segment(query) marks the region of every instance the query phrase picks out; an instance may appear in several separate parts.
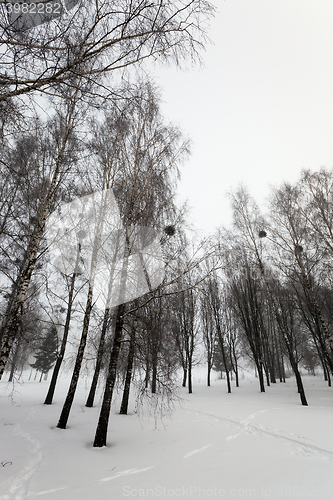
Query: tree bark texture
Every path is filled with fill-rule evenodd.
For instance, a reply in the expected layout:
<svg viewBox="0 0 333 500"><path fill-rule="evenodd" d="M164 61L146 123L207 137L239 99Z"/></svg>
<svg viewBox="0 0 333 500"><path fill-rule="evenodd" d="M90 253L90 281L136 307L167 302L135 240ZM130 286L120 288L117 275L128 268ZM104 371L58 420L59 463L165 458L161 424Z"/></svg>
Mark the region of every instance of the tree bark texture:
<svg viewBox="0 0 333 500"><path fill-rule="evenodd" d="M130 386L132 377L133 365L135 349L135 331L134 326L131 331L130 345L128 355L126 375L125 383L122 400L120 411L120 414L127 414L130 389Z"/></svg>
<svg viewBox="0 0 333 500"><path fill-rule="evenodd" d="M115 333L113 345L110 358L108 375L105 388L102 405L93 445L95 447L101 447L106 446L107 434L113 391L116 379L117 367L119 356L124 318L125 304L118 305L116 320Z"/></svg>

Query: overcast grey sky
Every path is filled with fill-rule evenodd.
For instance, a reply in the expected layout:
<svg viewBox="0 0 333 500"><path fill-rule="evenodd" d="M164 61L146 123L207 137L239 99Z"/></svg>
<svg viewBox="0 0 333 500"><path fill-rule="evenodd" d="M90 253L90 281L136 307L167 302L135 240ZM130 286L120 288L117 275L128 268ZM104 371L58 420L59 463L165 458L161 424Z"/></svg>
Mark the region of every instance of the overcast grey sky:
<svg viewBox="0 0 333 500"><path fill-rule="evenodd" d="M227 225L231 219L229 203L225 196L226 191L242 182L247 185L252 195L261 203L268 194L270 184L276 185L285 180L296 181L302 168L317 169L322 166L333 168L333 0L213 0L219 10L209 34L214 44L208 46L204 55L205 67L185 72L171 68L155 69L154 78L163 91L163 112L166 119L178 124L193 141L193 153L188 163L183 167L179 193L180 199L188 199L192 212L191 220L195 226L209 233L222 224Z"/></svg>

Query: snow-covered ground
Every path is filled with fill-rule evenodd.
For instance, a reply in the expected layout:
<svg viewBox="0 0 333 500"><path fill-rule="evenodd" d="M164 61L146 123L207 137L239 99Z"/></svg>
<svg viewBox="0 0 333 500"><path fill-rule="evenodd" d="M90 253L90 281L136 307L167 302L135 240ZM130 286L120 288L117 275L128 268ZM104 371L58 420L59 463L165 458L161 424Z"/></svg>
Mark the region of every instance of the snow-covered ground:
<svg viewBox="0 0 333 500"><path fill-rule="evenodd" d="M88 389L84 380L78 390L66 431L56 427L69 380L61 379L53 406L42 405L49 382L24 381L23 385L14 385L0 382L0 500L42 499L46 500L115 500L129 498L173 498L294 499L333 500L333 388L329 388L320 377L304 377L309 406L301 407L293 379L271 386L264 395L259 393L257 379L241 380L241 387L227 395L224 380L215 380L210 388L206 387L204 377L195 377L193 395L180 388L182 405L177 404L172 417L156 422L145 410L140 418L134 413L134 400L128 416L119 415L119 398L115 399L109 427L108 447L100 449L93 448L92 443L99 412L99 407L89 409L84 407Z"/></svg>

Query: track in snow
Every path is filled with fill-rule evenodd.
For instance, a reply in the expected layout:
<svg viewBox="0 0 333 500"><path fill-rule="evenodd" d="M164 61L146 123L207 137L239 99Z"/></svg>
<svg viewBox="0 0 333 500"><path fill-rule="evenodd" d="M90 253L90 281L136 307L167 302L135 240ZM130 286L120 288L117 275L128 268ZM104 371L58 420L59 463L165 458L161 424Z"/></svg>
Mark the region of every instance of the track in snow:
<svg viewBox="0 0 333 500"><path fill-rule="evenodd" d="M187 411L210 417L218 421L222 421L237 427L241 429L241 432L235 435L231 435L226 438L229 441L235 439L244 433L248 433L277 439L277 440L282 441L287 445L292 446L300 453L307 456L316 456L328 460L333 460L333 452L305 442L301 438L295 437L291 434L287 434L282 431L268 429L262 426L259 427L250 423L257 415L268 410L262 410L256 413L252 414L244 420L240 420L232 416L220 416L213 413L208 413L197 410L186 409Z"/></svg>

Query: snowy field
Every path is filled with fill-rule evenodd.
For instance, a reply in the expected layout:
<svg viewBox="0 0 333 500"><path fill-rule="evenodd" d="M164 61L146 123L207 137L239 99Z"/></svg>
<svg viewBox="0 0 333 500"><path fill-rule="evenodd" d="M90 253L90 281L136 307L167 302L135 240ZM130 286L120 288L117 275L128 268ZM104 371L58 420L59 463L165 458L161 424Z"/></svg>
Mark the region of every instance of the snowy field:
<svg viewBox="0 0 333 500"><path fill-rule="evenodd" d="M241 380L241 386L228 396L224 380L215 380L210 388L205 386L204 377L196 376L194 380L194 394L188 395L185 389L180 389L181 406L177 403L172 416L156 423L147 410L139 417L134 413L134 400L128 416L119 415L120 398L115 399L109 427L108 447L94 450L92 443L99 412L99 407L89 409L84 407L88 389L83 381L78 391L66 430L55 429L69 382L61 379L53 406L42 405L49 382L24 381L20 386L0 382L0 443L0 500L40 499L45 500L114 500L129 498L153 498L294 499L333 500L333 389L328 387L321 377L304 377L309 407L301 407L295 388L294 379L288 379L286 384L277 383L260 395L257 379Z"/></svg>

